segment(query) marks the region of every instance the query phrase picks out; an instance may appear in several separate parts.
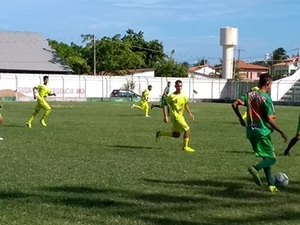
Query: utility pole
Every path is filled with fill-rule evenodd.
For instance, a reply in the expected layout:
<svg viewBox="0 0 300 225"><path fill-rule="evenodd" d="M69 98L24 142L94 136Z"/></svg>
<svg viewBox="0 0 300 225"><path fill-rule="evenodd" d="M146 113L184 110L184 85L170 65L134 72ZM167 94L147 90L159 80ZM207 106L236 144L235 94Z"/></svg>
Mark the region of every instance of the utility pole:
<svg viewBox="0 0 300 225"><path fill-rule="evenodd" d="M94 75L96 75L96 42L95 35L93 35L93 46L94 50L93 48L94 52L94 57L93 55L94 61Z"/></svg>
<svg viewBox="0 0 300 225"><path fill-rule="evenodd" d="M234 76L236 72L239 73L238 67L238 63L240 60L240 55L241 53L240 52L245 50L239 49L235 50L239 53L238 54L237 60L235 60L234 74Z"/></svg>

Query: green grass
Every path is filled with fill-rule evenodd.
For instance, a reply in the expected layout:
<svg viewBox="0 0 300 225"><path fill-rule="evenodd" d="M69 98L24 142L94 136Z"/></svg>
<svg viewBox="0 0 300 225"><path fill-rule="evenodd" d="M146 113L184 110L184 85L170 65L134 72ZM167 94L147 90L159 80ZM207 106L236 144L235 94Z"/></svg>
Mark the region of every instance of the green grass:
<svg viewBox="0 0 300 225"><path fill-rule="evenodd" d="M259 161L252 153L250 144L245 137L245 129L238 124L229 104L191 104L196 119L193 123L188 119L192 131L191 146L198 151L193 154L187 154L181 151L182 139L162 138L157 144L154 140L156 130L163 129L168 130L171 125L163 123L161 110L156 108L151 111L151 118L145 118L139 110L131 109L124 103L62 103L52 102L53 111L48 120L48 128L42 128L36 118L32 130L24 126L34 107L34 103L6 103L2 112L5 122L0 131L5 140L0 143L0 224L28 224L32 225L51 224L96 224L129 225L142 224L165 225L213 225L236 224L240 225L275 224L300 224L300 202L299 143L294 147L291 158L280 155L286 146L277 132L273 134L274 143L279 154L277 163L272 172L285 172L290 178L289 186L281 189L280 193L272 194L255 185L248 173L247 167ZM295 134L298 118L299 108L277 106L277 124L291 137Z"/></svg>

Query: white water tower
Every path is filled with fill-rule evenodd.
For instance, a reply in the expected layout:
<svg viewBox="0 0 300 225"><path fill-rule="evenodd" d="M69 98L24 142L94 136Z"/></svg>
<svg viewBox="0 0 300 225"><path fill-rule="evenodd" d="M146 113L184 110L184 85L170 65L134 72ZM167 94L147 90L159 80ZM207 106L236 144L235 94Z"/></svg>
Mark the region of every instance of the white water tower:
<svg viewBox="0 0 300 225"><path fill-rule="evenodd" d="M225 27L220 29L220 44L223 48L223 54L222 61L223 59L222 66L222 78L228 79L232 79L233 77L233 73L234 53L234 47L237 46L238 42L238 30L237 28L229 27Z"/></svg>

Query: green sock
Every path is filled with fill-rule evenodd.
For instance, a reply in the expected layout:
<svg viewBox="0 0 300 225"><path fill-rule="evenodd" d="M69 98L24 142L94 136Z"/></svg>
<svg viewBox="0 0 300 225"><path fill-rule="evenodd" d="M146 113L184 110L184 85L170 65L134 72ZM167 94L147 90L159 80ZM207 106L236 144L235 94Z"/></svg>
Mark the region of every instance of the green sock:
<svg viewBox="0 0 300 225"><path fill-rule="evenodd" d="M254 166L254 168L258 171L262 169L270 167L276 163L276 159L274 158L264 158L260 163Z"/></svg>
<svg viewBox="0 0 300 225"><path fill-rule="evenodd" d="M271 171L271 167L266 167L268 168L264 168L265 175L268 185L274 185L274 179L273 179Z"/></svg>

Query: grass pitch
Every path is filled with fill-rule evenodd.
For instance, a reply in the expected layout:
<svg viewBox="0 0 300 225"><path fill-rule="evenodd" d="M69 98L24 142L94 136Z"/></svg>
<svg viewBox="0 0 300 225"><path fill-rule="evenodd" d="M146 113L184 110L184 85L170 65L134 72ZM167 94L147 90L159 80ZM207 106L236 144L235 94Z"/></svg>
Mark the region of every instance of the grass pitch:
<svg viewBox="0 0 300 225"><path fill-rule="evenodd" d="M35 103L6 103L2 112L5 121L0 131L5 140L0 143L0 224L28 224L32 225L51 224L94 224L125 225L145 224L162 225L213 225L236 224L241 225L274 224L300 224L300 163L300 143L294 146L291 157L285 157L281 155L286 145L277 132L273 134L274 143L279 157L272 173L283 172L289 176L290 180L288 187L280 189L280 193L274 194L267 192L266 187L261 188L255 185L247 171L248 166L258 161L252 153L250 144L245 137L245 129L240 126L229 104L192 104L191 107L196 119L193 123L188 119L191 129L191 146L197 150L193 155L181 151L182 139L162 138L156 144L155 135L156 130L169 130L171 125L163 123L161 109L154 108L151 112L151 118L145 118L141 112L124 103L64 103L52 102L53 111L48 120L48 128L40 127L39 118L34 121L32 130L26 127L25 122L31 114ZM295 133L298 121L299 107L289 107L277 106L276 111L278 124L291 138Z"/></svg>

